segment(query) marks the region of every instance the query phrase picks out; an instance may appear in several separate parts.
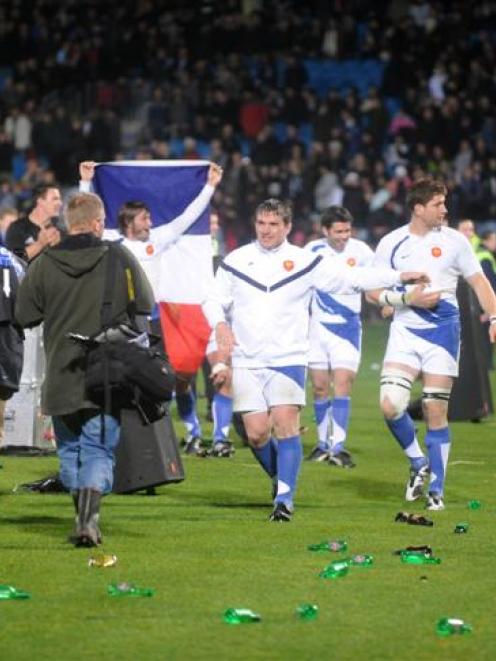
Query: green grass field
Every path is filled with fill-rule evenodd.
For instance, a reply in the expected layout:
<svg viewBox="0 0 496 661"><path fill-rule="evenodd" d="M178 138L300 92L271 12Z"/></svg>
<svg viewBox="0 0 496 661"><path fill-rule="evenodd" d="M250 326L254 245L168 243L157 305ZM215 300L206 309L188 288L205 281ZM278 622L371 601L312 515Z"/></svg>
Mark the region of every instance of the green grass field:
<svg viewBox="0 0 496 661"><path fill-rule="evenodd" d="M397 511L423 512L423 503L413 507L402 500L408 465L389 436L378 412L378 364L384 348L385 331L380 325L366 328L363 365L354 395L349 447L359 464L351 472L305 462L301 473L295 518L291 524L270 524L267 519L271 509L269 482L248 451L239 444L234 459L185 458L187 478L182 484L160 487L157 496L110 496L103 505L104 552L118 555L117 567L105 569L87 567L90 550L75 549L64 541L72 526L72 510L67 495L12 494L15 484L37 479L56 470L56 458L0 458L0 549L0 581L32 592L31 600L0 602L0 656L3 661L30 659L169 659L494 659L496 655L495 581L496 509L494 451L496 424L494 418L480 424L462 423L453 424L454 441L448 474L445 512L428 514L436 524L431 528L394 523ZM342 555L310 553L306 548L310 543L339 538L347 540L350 553L370 553L375 557L372 568L356 568L339 580L324 580L317 575L326 564ZM392 550L423 543L430 544L443 563L438 566L403 566ZM125 580L158 590L153 598L111 597L105 593L108 583ZM438 638L434 625L441 616L461 617L474 626L472 635ZM231 606L248 607L262 614L261 623L233 627L222 622L222 611ZM316 621L299 621L294 609L303 602L317 603L321 611ZM310 408L303 419L310 428L304 438L306 453L315 442ZM471 525L467 535L454 535L454 525L464 520ZM482 510L470 511L466 502L475 497L483 502Z"/></svg>

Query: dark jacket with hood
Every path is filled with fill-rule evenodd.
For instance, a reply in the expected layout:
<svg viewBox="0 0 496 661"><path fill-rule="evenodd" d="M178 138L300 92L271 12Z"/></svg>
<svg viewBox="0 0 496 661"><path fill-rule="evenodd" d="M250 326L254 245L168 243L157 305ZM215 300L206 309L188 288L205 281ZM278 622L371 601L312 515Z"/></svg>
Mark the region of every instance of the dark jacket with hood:
<svg viewBox="0 0 496 661"><path fill-rule="evenodd" d="M90 336L96 334L101 328L100 318L109 245L90 234L69 235L56 246L45 251L31 263L19 290L16 307L16 319L24 327L32 327L44 322L43 332L46 361L46 375L42 390L42 411L49 415L66 415L85 408L96 408L84 395L84 349L67 337L68 332ZM133 255L121 245L113 244L111 249L121 251L125 265L131 267L136 301L136 313L140 315L150 314L153 304L153 295L145 273ZM113 288L113 300L112 317L115 321L128 321L128 290L123 267L121 276L119 269Z"/></svg>

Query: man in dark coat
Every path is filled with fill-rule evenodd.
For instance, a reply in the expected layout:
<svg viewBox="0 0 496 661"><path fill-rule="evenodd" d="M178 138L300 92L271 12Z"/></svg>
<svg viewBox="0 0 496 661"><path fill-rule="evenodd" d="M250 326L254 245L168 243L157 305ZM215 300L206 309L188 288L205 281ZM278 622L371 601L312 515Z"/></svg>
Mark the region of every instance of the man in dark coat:
<svg viewBox="0 0 496 661"><path fill-rule="evenodd" d="M44 251L31 264L19 290L15 316L22 326L29 327L44 323L43 332L47 366L45 379L42 389L42 408L44 413L52 416L60 464L61 480L73 495L77 513L77 521L74 543L79 546L94 546L101 541L98 521L101 496L112 489L114 453L120 434L120 424L117 411L111 415L105 414L86 398L84 384L84 349L69 338L69 332L92 337L102 329L100 318L109 246L101 241L104 225L104 207L99 197L89 193L80 193L70 199L65 215L69 234L57 245ZM152 311L153 297L147 278L133 255L122 246L113 246L112 250L119 249L126 267L131 270L135 297L135 309L138 319L143 319ZM129 295L127 282L123 272L113 285L112 320L118 323L129 321Z"/></svg>

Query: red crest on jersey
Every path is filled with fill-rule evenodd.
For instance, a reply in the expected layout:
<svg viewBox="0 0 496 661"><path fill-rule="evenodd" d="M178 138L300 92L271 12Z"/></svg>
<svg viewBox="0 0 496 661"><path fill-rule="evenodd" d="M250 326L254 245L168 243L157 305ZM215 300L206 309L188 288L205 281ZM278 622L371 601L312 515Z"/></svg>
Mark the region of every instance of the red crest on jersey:
<svg viewBox="0 0 496 661"><path fill-rule="evenodd" d="M347 259L347 265L351 267L355 266L356 264L356 259L352 257L351 257Z"/></svg>
<svg viewBox="0 0 496 661"><path fill-rule="evenodd" d="M289 271L293 270L294 266L294 262L291 260L286 260L283 262L283 266L286 271Z"/></svg>
<svg viewBox="0 0 496 661"><path fill-rule="evenodd" d="M442 249L436 246L431 249L431 253L433 257L437 258L441 256L442 254Z"/></svg>
<svg viewBox="0 0 496 661"><path fill-rule="evenodd" d="M152 244L148 244L146 247L146 251L147 255L152 255L154 252L154 248Z"/></svg>

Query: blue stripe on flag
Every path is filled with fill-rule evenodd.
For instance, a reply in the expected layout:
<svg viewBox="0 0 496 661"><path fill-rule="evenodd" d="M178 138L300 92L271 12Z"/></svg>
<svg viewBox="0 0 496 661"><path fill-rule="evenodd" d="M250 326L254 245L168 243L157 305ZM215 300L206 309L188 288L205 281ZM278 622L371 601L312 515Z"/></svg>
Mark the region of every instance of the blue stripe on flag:
<svg viewBox="0 0 496 661"><path fill-rule="evenodd" d="M127 201L142 201L150 208L152 220L155 226L166 224L181 214L198 195L206 183L208 165L188 166L130 165L102 164L96 167L93 183L95 192L103 199L106 216L106 226L111 229L118 228L117 217L119 208ZM186 231L184 235L209 235L209 212L207 208L193 225Z"/></svg>

